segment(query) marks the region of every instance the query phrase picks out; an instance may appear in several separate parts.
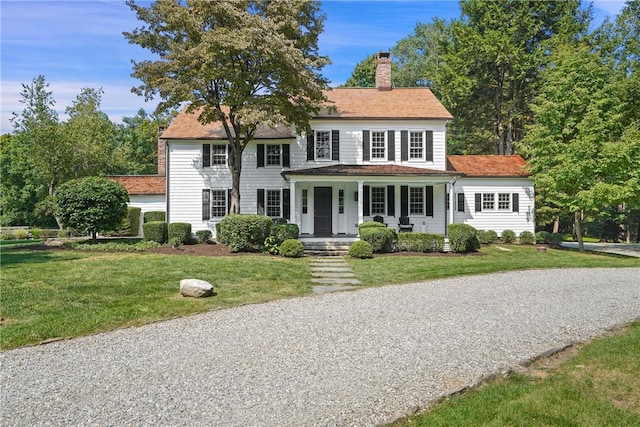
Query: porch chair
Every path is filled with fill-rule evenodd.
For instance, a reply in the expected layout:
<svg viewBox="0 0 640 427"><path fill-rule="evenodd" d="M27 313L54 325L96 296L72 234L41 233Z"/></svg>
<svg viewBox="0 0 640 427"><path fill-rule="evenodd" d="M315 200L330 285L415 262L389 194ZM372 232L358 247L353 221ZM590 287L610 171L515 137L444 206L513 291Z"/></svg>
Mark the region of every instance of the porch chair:
<svg viewBox="0 0 640 427"><path fill-rule="evenodd" d="M387 224L385 222L384 224L384 219L381 215L377 215L373 217L373 221L380 223L385 225L386 228Z"/></svg>
<svg viewBox="0 0 640 427"><path fill-rule="evenodd" d="M409 222L411 218L404 216L399 217L399 222L398 226L399 232L412 232L414 224Z"/></svg>

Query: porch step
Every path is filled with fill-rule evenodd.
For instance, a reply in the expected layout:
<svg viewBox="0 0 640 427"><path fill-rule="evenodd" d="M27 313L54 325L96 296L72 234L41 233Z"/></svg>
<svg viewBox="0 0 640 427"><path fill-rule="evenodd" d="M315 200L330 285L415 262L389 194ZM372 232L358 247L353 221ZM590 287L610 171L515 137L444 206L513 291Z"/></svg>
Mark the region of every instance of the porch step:
<svg viewBox="0 0 640 427"><path fill-rule="evenodd" d="M342 256L347 255L350 246L354 239L352 240L342 240L338 241L334 240L328 240L324 241L316 240L302 240L306 255L319 256Z"/></svg>

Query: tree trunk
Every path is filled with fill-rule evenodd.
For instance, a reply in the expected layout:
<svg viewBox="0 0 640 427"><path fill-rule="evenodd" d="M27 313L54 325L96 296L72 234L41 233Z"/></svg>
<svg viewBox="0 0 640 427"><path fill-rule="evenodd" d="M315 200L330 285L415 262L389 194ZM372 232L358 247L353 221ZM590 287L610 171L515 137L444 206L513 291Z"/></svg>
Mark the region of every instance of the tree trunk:
<svg viewBox="0 0 640 427"><path fill-rule="evenodd" d="M57 186L57 178L53 178L49 185L49 196L53 197L55 193L55 189ZM60 216L58 216L54 214L54 218L60 230L64 229L63 228L63 225L59 217Z"/></svg>
<svg viewBox="0 0 640 427"><path fill-rule="evenodd" d="M513 154L513 119L509 118L507 125L506 146L506 153L504 154L511 155Z"/></svg>
<svg viewBox="0 0 640 427"><path fill-rule="evenodd" d="M559 217L556 217L554 221L553 228L552 232L554 233L558 233L559 231Z"/></svg>
<svg viewBox="0 0 640 427"><path fill-rule="evenodd" d="M242 164L241 161L242 152L238 148L239 143L237 142L234 144L229 144L229 162L228 164L232 180L231 197L229 212L231 214L240 214L240 180Z"/></svg>
<svg viewBox="0 0 640 427"><path fill-rule="evenodd" d="M584 244L581 229L581 213L582 212L578 211L574 213L574 230L578 243L578 248L580 252L584 252Z"/></svg>
<svg viewBox="0 0 640 427"><path fill-rule="evenodd" d="M97 232L95 231L91 231L91 237L94 242L97 240Z"/></svg>

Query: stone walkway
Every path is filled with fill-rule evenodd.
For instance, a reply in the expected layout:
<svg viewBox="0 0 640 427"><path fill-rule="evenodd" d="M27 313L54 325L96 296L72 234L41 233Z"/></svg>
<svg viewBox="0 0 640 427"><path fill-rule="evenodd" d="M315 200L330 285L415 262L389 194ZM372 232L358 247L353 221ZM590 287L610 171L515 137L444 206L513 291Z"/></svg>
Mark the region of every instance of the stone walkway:
<svg viewBox="0 0 640 427"><path fill-rule="evenodd" d="M355 288L360 282L355 276L352 269L343 257L335 256L327 257L313 257L310 262L311 270L313 276L312 281L315 285L313 288L314 293L319 294L351 289Z"/></svg>

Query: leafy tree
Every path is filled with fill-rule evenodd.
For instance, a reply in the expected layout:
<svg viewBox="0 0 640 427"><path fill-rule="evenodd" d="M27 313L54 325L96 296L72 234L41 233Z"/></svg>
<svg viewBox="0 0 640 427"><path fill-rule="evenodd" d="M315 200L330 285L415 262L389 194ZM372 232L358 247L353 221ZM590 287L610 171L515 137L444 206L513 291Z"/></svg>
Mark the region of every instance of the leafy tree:
<svg viewBox="0 0 640 427"><path fill-rule="evenodd" d="M623 128L620 123L623 107L615 91L617 83L612 67L603 60L602 56L584 43L562 43L554 48L550 64L541 74L542 89L532 108L536 123L530 127L522 145L535 177L537 187L547 195L546 203L555 209L574 214L574 229L581 251L583 247L581 227L584 216L627 203L636 204L640 193L640 130L636 127Z"/></svg>
<svg viewBox="0 0 640 427"><path fill-rule="evenodd" d="M133 91L149 99L158 94L163 100L158 104L157 113L189 102L187 111L196 112L201 123L220 121L225 129L229 144L228 164L232 179L231 203L230 212L240 213L240 181L243 151L254 136L258 125L273 127L281 123L287 123L300 130L309 130L309 120L326 100L323 90L327 89L326 80L318 72L330 61L318 53L318 38L323 28L324 16L319 15L319 3L314 1L291 1L247 0L230 2L192 1L185 3L174 1L155 2L148 8L140 6L129 0L127 4L135 11L143 26L124 34L130 43L137 44L157 55L159 59L135 62L133 75L144 83Z"/></svg>
<svg viewBox="0 0 640 427"><path fill-rule="evenodd" d="M119 228L123 220L127 215L127 205L129 198L126 189L120 184L105 178L97 177L88 177L67 181L58 188L55 198L58 208L57 212L62 222L66 226L90 233L94 241L97 236L97 232L113 230Z"/></svg>

